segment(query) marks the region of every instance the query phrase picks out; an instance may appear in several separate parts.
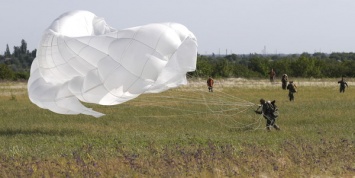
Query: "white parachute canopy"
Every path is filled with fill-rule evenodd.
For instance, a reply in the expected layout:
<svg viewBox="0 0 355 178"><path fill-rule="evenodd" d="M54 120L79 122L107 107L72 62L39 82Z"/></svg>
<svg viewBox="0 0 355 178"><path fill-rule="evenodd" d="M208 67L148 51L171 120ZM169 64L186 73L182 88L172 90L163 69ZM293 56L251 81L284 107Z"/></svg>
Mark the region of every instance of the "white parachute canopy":
<svg viewBox="0 0 355 178"><path fill-rule="evenodd" d="M73 11L62 15L54 21L44 33L37 51L37 55L32 64L30 77L28 83L28 92L30 100L40 107L61 114L84 114L98 117L105 115L84 106L80 101L105 105L116 105L135 98L143 93L158 93L178 86L187 84L186 73L196 69L197 49L197 41L193 33L184 26L177 23L156 23L119 30L110 27L103 19L88 11Z"/></svg>

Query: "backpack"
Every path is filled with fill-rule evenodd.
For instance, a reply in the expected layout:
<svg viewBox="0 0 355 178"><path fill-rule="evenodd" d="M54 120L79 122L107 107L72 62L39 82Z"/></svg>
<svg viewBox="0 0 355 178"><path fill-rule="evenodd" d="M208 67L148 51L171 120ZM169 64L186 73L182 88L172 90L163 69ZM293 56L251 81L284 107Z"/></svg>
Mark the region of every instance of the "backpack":
<svg viewBox="0 0 355 178"><path fill-rule="evenodd" d="M269 112L273 115L271 116L274 116L275 118L278 117L278 109L275 103L276 102L274 99L273 101L269 102L271 101L266 102L269 108Z"/></svg>
<svg viewBox="0 0 355 178"><path fill-rule="evenodd" d="M296 93L297 91L294 85L295 84L290 84L292 83L288 84L287 89L291 92Z"/></svg>

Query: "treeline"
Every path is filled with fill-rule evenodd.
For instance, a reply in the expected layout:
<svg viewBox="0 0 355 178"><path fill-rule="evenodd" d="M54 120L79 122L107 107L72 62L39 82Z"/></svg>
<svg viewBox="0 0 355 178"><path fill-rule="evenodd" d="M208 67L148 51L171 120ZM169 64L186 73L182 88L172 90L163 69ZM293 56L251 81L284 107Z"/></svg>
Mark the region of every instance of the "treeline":
<svg viewBox="0 0 355 178"><path fill-rule="evenodd" d="M31 53L27 48L27 44L25 40L21 40L21 45L19 46L15 46L14 45L13 50L12 54L8 45L6 45L6 49L4 53L4 55L0 55L0 80L27 80L29 77L30 71L30 67L32 63L32 62L36 56L36 49L31 51Z"/></svg>
<svg viewBox="0 0 355 178"><path fill-rule="evenodd" d="M207 77L209 76L225 78L232 77L255 78L262 78L267 77L271 69L274 69L279 77L283 74L287 74L293 77L300 77L307 78L311 77L318 78L331 78L344 76L349 77L355 77L355 53L333 53L329 54L323 53L316 53L312 54L305 53L301 54L294 54L284 55L280 54L276 55L266 55L256 54L240 55L234 54L222 56L218 55L202 55L198 54L196 71L189 73L189 75L196 77ZM11 52L9 47L7 44L4 55L0 55L0 80L27 80L29 77L31 64L36 56L36 49L31 51L27 50L27 44L25 40L21 40L21 46L13 46L13 52Z"/></svg>
<svg viewBox="0 0 355 178"><path fill-rule="evenodd" d="M205 77L209 76L218 77L233 77L254 78L267 77L271 69L274 69L279 77L283 74L287 74L293 77L299 77L308 78L312 77L317 78L331 78L344 76L349 77L355 77L355 53L333 53L329 54L321 53L308 54L308 53L301 54L279 55L263 55L259 54L239 55L234 54L230 55L222 56L210 55L212 56L198 55L197 66L197 70L189 74L196 77Z"/></svg>

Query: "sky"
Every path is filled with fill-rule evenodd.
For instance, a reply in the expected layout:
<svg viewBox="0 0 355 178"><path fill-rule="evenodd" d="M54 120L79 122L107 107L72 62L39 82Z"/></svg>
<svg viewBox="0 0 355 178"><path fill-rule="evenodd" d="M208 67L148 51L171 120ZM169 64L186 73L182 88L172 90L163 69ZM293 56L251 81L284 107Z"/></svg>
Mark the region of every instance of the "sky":
<svg viewBox="0 0 355 178"><path fill-rule="evenodd" d="M124 0L20 0L0 0L0 55L5 51L7 45L9 45L10 51L13 52L13 46L20 46L23 38L27 43L29 51L36 49L40 42L42 33L57 17L66 12L74 10L88 10L100 17L103 17L110 26L117 29L123 29L152 23L169 22L176 22L185 25L197 38L199 54L248 54L252 53L281 54L310 53L321 52L325 53L338 52L355 52L355 0L349 0Z"/></svg>

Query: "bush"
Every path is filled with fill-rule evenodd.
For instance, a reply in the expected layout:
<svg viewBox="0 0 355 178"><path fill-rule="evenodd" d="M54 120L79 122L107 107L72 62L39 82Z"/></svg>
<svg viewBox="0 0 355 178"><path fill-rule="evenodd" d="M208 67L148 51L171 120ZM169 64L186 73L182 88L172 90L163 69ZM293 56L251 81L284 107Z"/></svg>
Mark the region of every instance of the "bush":
<svg viewBox="0 0 355 178"><path fill-rule="evenodd" d="M3 64L0 64L0 79L5 80L9 80L13 79L14 75L13 71L9 69L7 65Z"/></svg>
<svg viewBox="0 0 355 178"><path fill-rule="evenodd" d="M30 75L29 72L16 72L14 75L13 80L28 80Z"/></svg>

